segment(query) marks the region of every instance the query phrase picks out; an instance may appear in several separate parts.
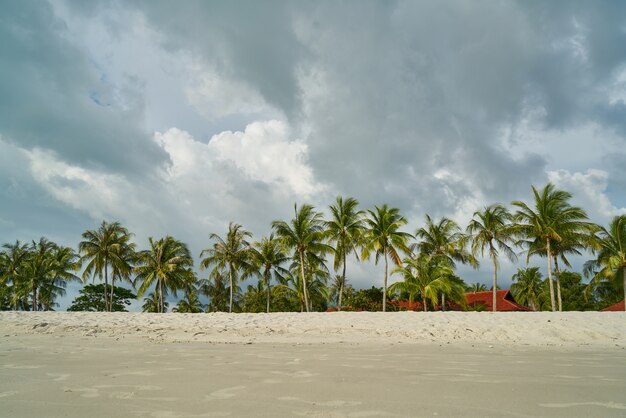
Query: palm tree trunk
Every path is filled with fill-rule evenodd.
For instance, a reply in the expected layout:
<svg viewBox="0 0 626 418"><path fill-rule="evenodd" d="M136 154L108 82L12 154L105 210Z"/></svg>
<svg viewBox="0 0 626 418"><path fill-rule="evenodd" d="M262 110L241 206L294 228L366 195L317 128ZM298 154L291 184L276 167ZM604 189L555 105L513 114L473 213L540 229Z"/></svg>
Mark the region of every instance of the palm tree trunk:
<svg viewBox="0 0 626 418"><path fill-rule="evenodd" d="M492 308L493 312L497 312L497 264L495 256L492 256L492 260L494 269L493 273L492 296Z"/></svg>
<svg viewBox="0 0 626 418"><path fill-rule="evenodd" d="M233 282L232 269L232 265L229 265L229 284L230 288L229 305L229 313L232 313L233 301Z"/></svg>
<svg viewBox="0 0 626 418"><path fill-rule="evenodd" d="M548 238L546 241L546 248L548 264L548 275L549 285L551 304L551 308L554 313L556 310L555 298L553 282L552 277L551 254L550 245L550 241Z"/></svg>
<svg viewBox="0 0 626 418"><path fill-rule="evenodd" d="M427 301L425 297L423 295L422 299L423 307L423 311L426 312L428 311L427 306Z"/></svg>
<svg viewBox="0 0 626 418"><path fill-rule="evenodd" d="M104 295L104 299L105 311L108 311L108 298L107 294L108 286L108 259L105 255L104 265L105 271L105 278Z"/></svg>
<svg viewBox="0 0 626 418"><path fill-rule="evenodd" d="M37 288L38 287L34 286L32 292L32 311L36 311L37 309Z"/></svg>
<svg viewBox="0 0 626 418"><path fill-rule="evenodd" d="M115 286L114 288L115 278L115 274L116 273L112 272L112 286L110 294L109 311L110 312L112 312L113 306L113 298L114 292Z"/></svg>
<svg viewBox="0 0 626 418"><path fill-rule="evenodd" d="M446 294L444 293L442 293L442 312L445 312L446 301L445 297L446 299Z"/></svg>
<svg viewBox="0 0 626 418"><path fill-rule="evenodd" d="M387 252L385 248L384 255L385 262L384 279L383 300L382 306L383 310L383 312L386 312L386 308L387 290L387 283L388 265Z"/></svg>
<svg viewBox="0 0 626 418"><path fill-rule="evenodd" d="M164 303L163 286L163 282L162 278L160 278L158 283L159 285L159 313L164 313Z"/></svg>
<svg viewBox="0 0 626 418"><path fill-rule="evenodd" d="M624 309L626 312L626 265L624 265L623 268L623 282L624 300Z"/></svg>
<svg viewBox="0 0 626 418"><path fill-rule="evenodd" d="M304 303L306 307L306 312L310 312L309 308L309 304L307 287L305 274L304 263L304 253L300 251L300 264L301 274L303 286L304 299Z"/></svg>
<svg viewBox="0 0 626 418"><path fill-rule="evenodd" d="M339 294L338 303L338 311L341 311L342 303L342 298L346 277L346 257L345 252L344 250L343 259L343 263L342 280L340 284Z"/></svg>
<svg viewBox="0 0 626 418"><path fill-rule="evenodd" d="M562 299L561 295L560 276L560 272L559 270L557 256L555 255L553 256L554 264L554 270L556 282L556 290L558 306L558 310L562 312Z"/></svg>
<svg viewBox="0 0 626 418"><path fill-rule="evenodd" d="M267 313L271 312L270 311L270 299L271 295L270 280L270 271L268 270L266 270L265 277L266 277L267 293Z"/></svg>

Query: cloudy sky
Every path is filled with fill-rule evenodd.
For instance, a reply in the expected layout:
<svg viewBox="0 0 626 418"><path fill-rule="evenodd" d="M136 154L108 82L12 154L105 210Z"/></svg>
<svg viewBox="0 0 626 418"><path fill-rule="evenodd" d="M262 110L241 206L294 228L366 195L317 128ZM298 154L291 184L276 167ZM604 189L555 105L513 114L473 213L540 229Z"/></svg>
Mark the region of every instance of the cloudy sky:
<svg viewBox="0 0 626 418"><path fill-rule="evenodd" d="M85 229L94 229L103 219L120 221L136 234L136 242L144 247L148 236L172 235L188 243L196 256L208 245L209 232L223 233L231 220L242 224L258 237L269 232L270 221L291 217L294 203L311 203L323 210L337 195L355 196L365 209L385 203L398 207L410 221L409 232L420 226L427 212L433 217L448 216L465 225L475 210L491 203L530 199L530 184L541 186L550 181L574 194L574 202L586 208L593 221L603 223L626 208L626 3L606 1L345 1L292 2L268 1L18 1L0 0L0 241L32 240L43 236L74 247ZM356 287L383 284L379 268L367 263L349 266L349 278ZM488 267L478 271L460 270L467 281L489 282ZM517 266L504 265L503 284Z"/></svg>

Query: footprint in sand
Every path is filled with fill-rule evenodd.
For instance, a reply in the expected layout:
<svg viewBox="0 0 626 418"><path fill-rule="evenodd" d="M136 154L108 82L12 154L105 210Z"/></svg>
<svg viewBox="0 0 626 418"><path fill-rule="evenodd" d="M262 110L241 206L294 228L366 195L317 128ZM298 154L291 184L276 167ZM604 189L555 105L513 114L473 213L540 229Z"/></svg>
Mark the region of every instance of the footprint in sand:
<svg viewBox="0 0 626 418"><path fill-rule="evenodd" d="M15 395L19 393L20 392L14 391L8 391L4 392L0 392L0 398L3 398Z"/></svg>
<svg viewBox="0 0 626 418"><path fill-rule="evenodd" d="M207 400L214 400L229 399L238 395L235 392L245 389L245 386L235 386L233 387L226 388L219 390L215 391L211 393L204 398Z"/></svg>
<svg viewBox="0 0 626 418"><path fill-rule="evenodd" d="M94 388L74 388L64 387L63 390L67 393L72 393L74 392L81 393L80 396L84 398L93 398L100 397L99 390L100 389Z"/></svg>
<svg viewBox="0 0 626 418"><path fill-rule="evenodd" d="M52 380L54 381L65 381L70 375L71 374L59 373L47 373L47 376L55 378Z"/></svg>
<svg viewBox="0 0 626 418"><path fill-rule="evenodd" d="M538 404L542 407L553 408L566 408L584 406L597 406L606 408L611 409L626 410L626 404L619 403L613 402L575 402L571 403L550 403Z"/></svg>
<svg viewBox="0 0 626 418"><path fill-rule="evenodd" d="M3 368L10 369L35 369L40 368L43 366L37 365L19 365L11 364L7 364L3 366Z"/></svg>

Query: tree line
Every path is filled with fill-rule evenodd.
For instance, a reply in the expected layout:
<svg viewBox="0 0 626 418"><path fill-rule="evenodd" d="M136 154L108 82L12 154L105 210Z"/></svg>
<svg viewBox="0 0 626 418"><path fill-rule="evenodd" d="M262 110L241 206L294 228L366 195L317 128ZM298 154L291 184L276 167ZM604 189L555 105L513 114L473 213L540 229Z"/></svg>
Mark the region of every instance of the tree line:
<svg viewBox="0 0 626 418"><path fill-rule="evenodd" d="M127 282L143 300L143 311L166 313L168 295L184 294L173 310L180 312L225 311L302 311L325 310L330 305L341 308L396 309L393 300L419 300L424 310L445 306L448 300L464 306L465 292L487 290L483 284L467 285L455 272L458 263L479 268L478 258L488 258L492 275L493 310L497 308L496 294L501 257L505 257L514 263L521 255L527 264L532 256L546 259L547 276L544 280L538 267L520 268L512 278L511 291L519 302L536 310L593 309L621 300L626 292L626 215L615 216L607 227L592 223L583 209L569 203L573 195L548 184L540 190L532 186L532 204L514 200L510 208L494 203L476 212L465 229L449 218L433 219L426 214L425 225L412 234L402 229L408 222L398 209L384 205L365 211L359 209L357 199L338 197L328 208L328 217L310 205L294 205L294 215L290 221L277 220L271 223L272 234L255 242L242 225L231 222L225 234L210 233L210 246L201 252L199 266L203 279L193 269L193 257L186 244L170 236L148 239L148 249L138 250L131 233L118 222L102 222L97 229L84 232L76 250L58 245L44 238L27 243L4 244L0 253L0 309L51 310L57 307L56 299L64 295L68 281L100 280L103 285L84 288L69 310L91 309L109 311L122 310L135 295L118 284ZM356 291L347 280L348 258L359 261L372 259L384 265L382 289L373 288ZM569 257L584 253L594 256L584 264L583 274L590 280L585 285L580 274L562 270L563 266L571 268ZM254 278L258 280L243 292L239 284ZM401 280L388 286L389 275L399 276ZM208 303L203 305L200 296L205 296Z"/></svg>

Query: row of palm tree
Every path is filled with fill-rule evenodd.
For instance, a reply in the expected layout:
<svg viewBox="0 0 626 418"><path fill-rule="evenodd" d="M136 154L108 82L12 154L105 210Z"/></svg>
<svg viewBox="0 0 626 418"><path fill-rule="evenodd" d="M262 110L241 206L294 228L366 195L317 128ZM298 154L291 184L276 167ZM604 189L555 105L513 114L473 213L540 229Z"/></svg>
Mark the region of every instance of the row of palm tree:
<svg viewBox="0 0 626 418"><path fill-rule="evenodd" d="M210 270L207 278L199 280L193 270L193 259L186 245L170 236L156 240L149 238L149 250L137 251L130 232L117 222L102 222L98 229L85 231L77 252L42 239L38 243L6 245L0 255L0 289L7 294L13 307L24 309L28 301L31 309L50 308L55 295L62 295L67 281L79 279L73 274L83 266L82 280L90 278L104 280L103 297L108 310L112 309L114 284L123 280L138 288L138 297L155 288L147 303L157 312L166 312L166 295L184 291L188 303L203 294L209 296L208 310L233 310L239 283L253 277L258 278L257 292L265 292L267 313L271 310L272 283L280 291L292 292L300 302L301 311L312 311L314 301L329 297L331 272L327 265L327 256L332 256L332 268L337 273L332 288L337 297L337 305L340 310L347 285L347 259L384 261L382 311L387 310L388 291L400 297L420 298L425 310L428 305L446 307L446 297L462 303L463 284L454 272L458 263L479 267L478 258L487 256L491 261L493 272L493 306L496 311L496 292L501 253L513 262L517 257L515 248L526 254L526 262L534 255L546 258L551 310L562 310L559 261L570 267L568 256L589 250L597 257L585 264L585 274L591 278L590 287L609 281L624 289L626 265L626 216L615 217L608 229L590 223L584 210L570 204L571 194L548 184L541 191L532 186L534 204L512 201L514 212L497 203L475 213L465 231L449 218L433 219L427 215L425 225L412 234L401 229L408 224L398 209L383 205L367 211L359 210L357 199L338 197L329 208L329 220L310 205L294 206L293 220L272 222L272 235L252 243L252 234L236 223L231 222L225 235L210 234L211 245L200 253L200 270ZM388 287L389 274L399 274L403 280Z"/></svg>

